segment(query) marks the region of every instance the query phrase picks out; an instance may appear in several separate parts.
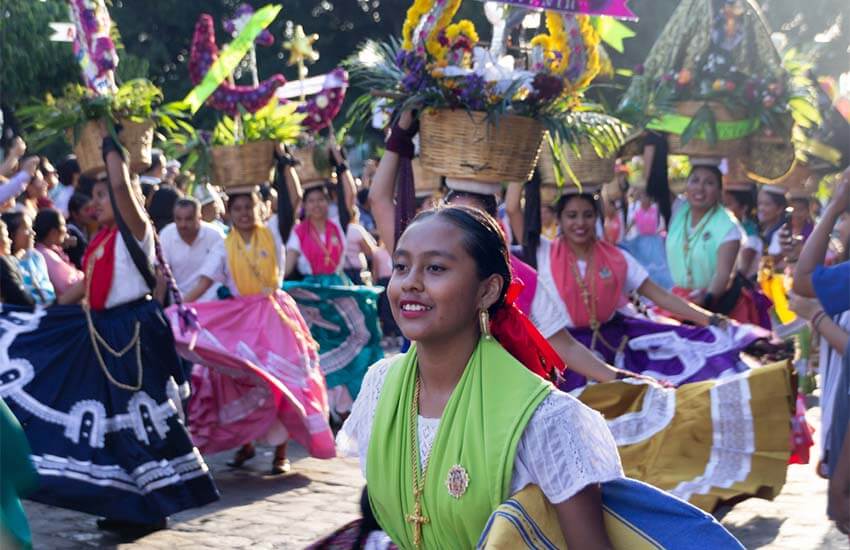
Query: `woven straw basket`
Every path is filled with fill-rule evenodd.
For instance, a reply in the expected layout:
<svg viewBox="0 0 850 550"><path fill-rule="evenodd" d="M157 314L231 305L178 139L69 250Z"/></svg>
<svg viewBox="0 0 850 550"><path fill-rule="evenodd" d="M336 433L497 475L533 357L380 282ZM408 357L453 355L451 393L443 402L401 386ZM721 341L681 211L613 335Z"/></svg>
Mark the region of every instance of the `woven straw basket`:
<svg viewBox="0 0 850 550"><path fill-rule="evenodd" d="M124 147L128 150L129 154L130 167L133 172L140 173L148 169L152 162L152 149L154 137L154 127L153 123L148 121L141 123L134 122L129 120L121 121L122 129L119 135L119 139Z"/></svg>
<svg viewBox="0 0 850 550"><path fill-rule="evenodd" d="M670 133L668 138L670 154L675 154L702 157L726 157L739 155L746 150L747 139L719 140L713 145L704 140L697 138L692 138L687 144L683 144L679 135ZM676 103L676 110L679 115L693 117L702 106L707 104L713 112L716 122L730 122L743 119L744 113L734 113L721 103L715 102L691 101L684 101Z"/></svg>
<svg viewBox="0 0 850 550"><path fill-rule="evenodd" d="M329 162L324 163L328 166L323 170L319 170L316 166L315 157L317 153L327 155L327 151L319 149L314 145L310 145L293 150L292 154L296 160L300 163L297 170L301 183L306 184L321 181L329 181L332 177Z"/></svg>
<svg viewBox="0 0 850 550"><path fill-rule="evenodd" d="M260 141L232 146L217 146L212 148L213 183L224 188L240 187L258 185L271 180L274 166L274 152L275 144L271 141Z"/></svg>
<svg viewBox="0 0 850 550"><path fill-rule="evenodd" d="M500 116L496 124L488 123L485 113L443 109L436 109L425 112L420 119L420 141L421 159L423 167L436 174L450 178L487 182L525 182L531 177L539 155L544 131L540 123L530 118L508 115Z"/></svg>
<svg viewBox="0 0 850 550"><path fill-rule="evenodd" d="M82 175L89 176L95 176L106 171L101 152L102 138L98 126L95 122L88 122L81 130L75 143L74 137L74 133L72 129L66 130L66 137L73 147Z"/></svg>
<svg viewBox="0 0 850 550"><path fill-rule="evenodd" d="M136 173L140 173L145 170L151 165L152 159L151 151L153 143L154 127L151 122L137 123L127 120L121 121L122 129L118 136L121 143L129 152L129 162L131 170ZM81 129L78 141L74 142L73 131L69 129L66 134L68 141L74 144L74 152L81 169L82 174L88 176L95 176L106 171L101 152L102 138L97 123L89 122Z"/></svg>
<svg viewBox="0 0 850 550"><path fill-rule="evenodd" d="M416 193L421 193L430 192L435 193L440 190L441 182L440 176L426 169L418 158L414 158L412 162L413 173L414 177L414 185Z"/></svg>
<svg viewBox="0 0 850 550"><path fill-rule="evenodd" d="M583 184L599 184L607 182L614 178L615 154L608 158L599 157L590 142L582 142L579 146L579 156L568 146L563 149L565 160L578 181ZM540 156L539 167L542 184L547 185L552 185L556 183L554 168L554 159L549 148L545 146ZM572 182L568 177L566 182L569 186Z"/></svg>

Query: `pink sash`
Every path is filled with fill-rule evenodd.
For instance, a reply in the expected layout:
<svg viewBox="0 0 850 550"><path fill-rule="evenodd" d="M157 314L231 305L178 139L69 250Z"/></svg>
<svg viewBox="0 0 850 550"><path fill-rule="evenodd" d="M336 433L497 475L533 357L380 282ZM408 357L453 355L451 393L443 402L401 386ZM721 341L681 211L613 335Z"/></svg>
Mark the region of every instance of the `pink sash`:
<svg viewBox="0 0 850 550"><path fill-rule="evenodd" d="M596 304L596 319L600 324L609 320L623 301L622 296L627 274L627 262L621 251L617 247L600 240L596 240L586 272L583 279L588 292L593 294L588 298ZM575 254L563 237L552 243L550 254L550 267L554 281L560 296L566 306L575 327L588 327L591 323L591 313L582 296L582 287L577 280L572 267L577 260Z"/></svg>
<svg viewBox="0 0 850 550"><path fill-rule="evenodd" d="M344 251L344 237L337 225L328 220L325 224L325 234L321 240L318 232L306 218L295 226L294 230L299 239L301 247L301 252L309 262L313 275L326 275L336 273Z"/></svg>
<svg viewBox="0 0 850 550"><path fill-rule="evenodd" d="M529 265L517 258L514 254L510 254L510 261L512 276L522 282L523 287L516 301L517 307L528 317L531 313L531 309L533 300L536 293L537 281L537 272Z"/></svg>

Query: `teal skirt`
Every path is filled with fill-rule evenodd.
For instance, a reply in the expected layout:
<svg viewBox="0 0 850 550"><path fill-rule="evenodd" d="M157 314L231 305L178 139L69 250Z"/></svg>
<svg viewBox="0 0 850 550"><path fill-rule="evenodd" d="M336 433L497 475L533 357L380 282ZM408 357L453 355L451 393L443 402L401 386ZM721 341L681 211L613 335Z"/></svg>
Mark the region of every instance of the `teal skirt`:
<svg viewBox="0 0 850 550"><path fill-rule="evenodd" d="M326 378L328 389L343 385L348 389L352 399L356 399L364 376L369 366L382 358L384 354L381 345L382 334L378 320L378 299L383 289L379 287L365 286L355 286L343 275L311 275L300 281L284 282L283 289L293 297L320 348L320 366Z"/></svg>
<svg viewBox="0 0 850 550"><path fill-rule="evenodd" d="M13 548L32 548L32 543L30 530L20 498L34 491L39 486L39 477L30 458L31 450L23 429L4 401L0 398L0 472L0 548L8 544Z"/></svg>

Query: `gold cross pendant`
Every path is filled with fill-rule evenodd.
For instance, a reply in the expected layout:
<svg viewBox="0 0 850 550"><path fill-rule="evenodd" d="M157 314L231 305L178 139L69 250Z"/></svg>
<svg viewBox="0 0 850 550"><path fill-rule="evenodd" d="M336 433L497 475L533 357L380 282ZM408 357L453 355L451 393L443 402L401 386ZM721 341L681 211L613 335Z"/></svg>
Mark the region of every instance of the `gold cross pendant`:
<svg viewBox="0 0 850 550"><path fill-rule="evenodd" d="M412 523L414 532L414 545L418 548L421 541L421 531L423 525L429 523L429 519L421 514L421 506L418 500L415 504L414 513L410 514L406 517L406 522Z"/></svg>

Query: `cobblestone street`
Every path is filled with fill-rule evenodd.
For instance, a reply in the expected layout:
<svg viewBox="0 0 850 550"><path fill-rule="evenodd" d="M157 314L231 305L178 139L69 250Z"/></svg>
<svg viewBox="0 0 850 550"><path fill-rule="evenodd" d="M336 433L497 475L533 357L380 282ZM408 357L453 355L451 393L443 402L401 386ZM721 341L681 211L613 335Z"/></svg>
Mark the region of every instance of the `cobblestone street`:
<svg viewBox="0 0 850 550"><path fill-rule="evenodd" d="M254 550L302 548L322 535L358 516L358 503L362 479L356 461L344 459L321 461L306 457L297 447L293 452L293 473L282 478L265 475L272 461L271 449L265 449L243 470L233 470L225 465L231 454L209 456L209 462L223 498L213 505L179 514L170 519L169 529L149 535L132 543L121 543L117 538L97 530L94 517L30 502L25 503L31 523L35 549L56 550L94 548L156 549L247 548ZM723 523L750 549L804 550L848 548L847 540L825 519L826 481L814 476L814 465L790 466L788 480L781 494L774 502L752 499L737 505L722 518ZM810 411L815 421L818 409Z"/></svg>

